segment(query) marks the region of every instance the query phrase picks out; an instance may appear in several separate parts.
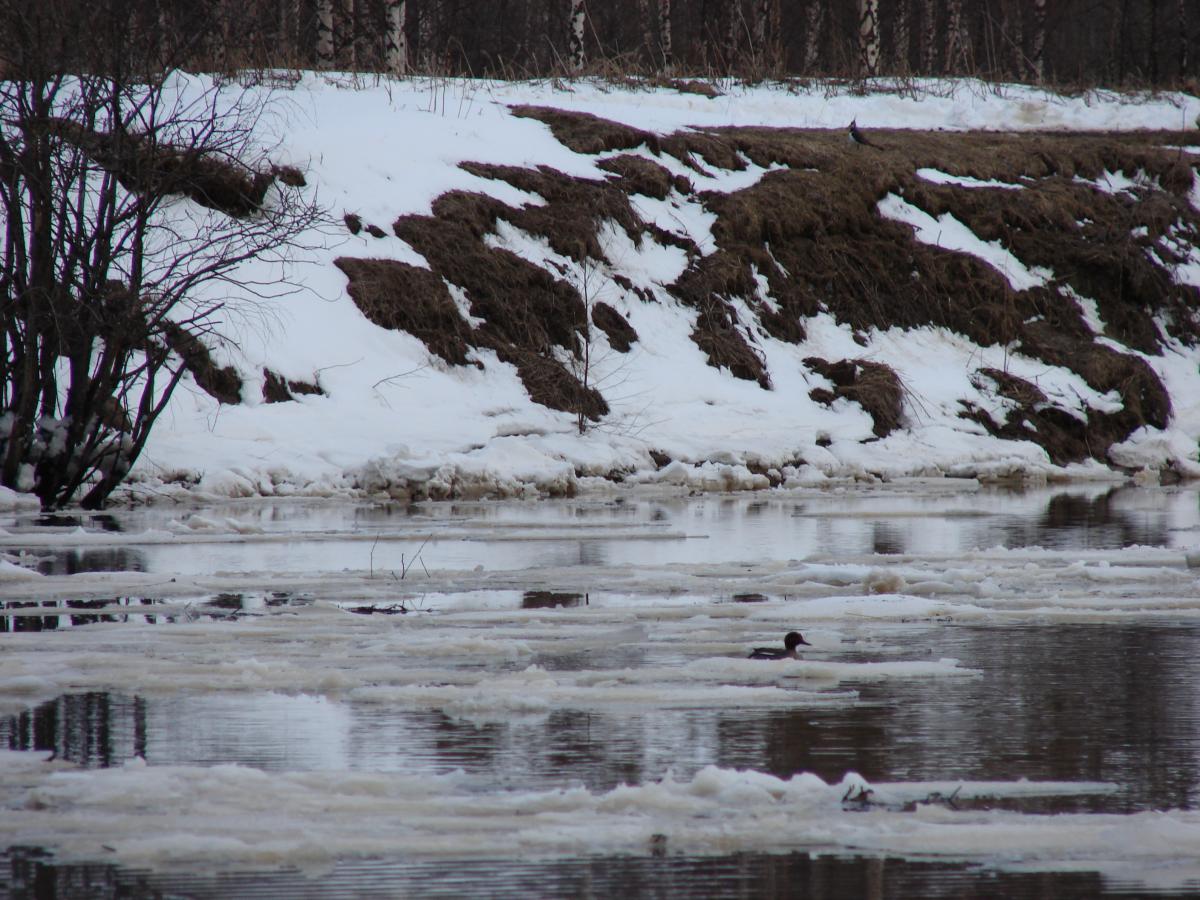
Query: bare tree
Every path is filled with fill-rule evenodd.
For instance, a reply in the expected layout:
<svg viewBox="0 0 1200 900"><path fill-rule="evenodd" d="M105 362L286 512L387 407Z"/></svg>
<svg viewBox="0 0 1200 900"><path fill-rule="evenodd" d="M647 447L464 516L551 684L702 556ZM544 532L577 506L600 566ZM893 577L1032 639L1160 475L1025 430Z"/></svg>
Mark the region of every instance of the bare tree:
<svg viewBox="0 0 1200 900"><path fill-rule="evenodd" d="M300 5L299 0L279 0L277 37L279 49L282 54L282 61L293 62L299 58L297 52L299 44L298 38L300 18Z"/></svg>
<svg viewBox="0 0 1200 900"><path fill-rule="evenodd" d="M769 36L770 0L756 0L755 7L755 22L754 39L760 53L764 53Z"/></svg>
<svg viewBox="0 0 1200 900"><path fill-rule="evenodd" d="M637 0L638 21L640 26L642 47L651 66L657 68L657 58L655 18L650 9L650 0Z"/></svg>
<svg viewBox="0 0 1200 900"><path fill-rule="evenodd" d="M340 17L338 23L336 44L339 58L341 59L343 69L350 71L356 70L358 65L356 7L355 0L342 0Z"/></svg>
<svg viewBox="0 0 1200 900"><path fill-rule="evenodd" d="M316 33L316 48L317 66L321 69L329 69L333 67L334 51L333 14L333 0L317 0Z"/></svg>
<svg viewBox="0 0 1200 900"><path fill-rule="evenodd" d="M231 312L228 289L236 266L282 253L320 218L320 211L297 190L281 186L254 137L263 106L254 94L156 68L158 57L128 30L127 0L0 0L0 16L14 26L0 34L0 56L11 65L8 79L0 83L0 202L4 242L0 262L0 485L35 492L47 508L66 504L82 492L85 507L98 507L130 471L203 335L217 332L219 310ZM85 36L65 25L91 13L96 24Z"/></svg>
<svg viewBox="0 0 1200 900"><path fill-rule="evenodd" d="M909 59L911 39L911 0L897 0L895 7L895 14L893 34L894 38L894 66L897 74L905 74L909 71L910 65Z"/></svg>
<svg viewBox="0 0 1200 900"><path fill-rule="evenodd" d="M572 70L578 71L583 68L585 61L584 41L586 16L584 0L571 0L569 24L569 63Z"/></svg>
<svg viewBox="0 0 1200 900"><path fill-rule="evenodd" d="M1177 0L1177 26L1180 40L1179 45L1178 70L1181 78L1187 75L1189 64L1190 37L1188 27L1187 0Z"/></svg>
<svg viewBox="0 0 1200 900"><path fill-rule="evenodd" d="M427 71L432 71L439 67L435 45L436 37L434 0L420 0L417 6L418 12L418 50L423 68Z"/></svg>
<svg viewBox="0 0 1200 900"><path fill-rule="evenodd" d="M732 0L727 5L724 40L721 55L724 60L725 70L731 73L737 61L741 32L743 26L741 4L736 0Z"/></svg>
<svg viewBox="0 0 1200 900"><path fill-rule="evenodd" d="M878 0L859 0L859 53L862 74L866 77L872 77L877 74L880 51L880 41L878 7Z"/></svg>
<svg viewBox="0 0 1200 900"><path fill-rule="evenodd" d="M809 0L807 14L804 50L804 58L803 69L806 74L814 74L817 70L821 45L821 36L824 22L825 0Z"/></svg>
<svg viewBox="0 0 1200 900"><path fill-rule="evenodd" d="M1045 80L1045 59L1044 55L1046 38L1046 0L1033 0L1033 31L1030 52L1030 61L1035 78L1039 83Z"/></svg>
<svg viewBox="0 0 1200 900"><path fill-rule="evenodd" d="M963 11L963 0L947 0L946 48L946 69L948 74L966 74L968 70L969 41Z"/></svg>
<svg viewBox="0 0 1200 900"><path fill-rule="evenodd" d="M215 27L209 30L209 38L212 44L211 59L213 68L216 72L225 73L231 71L232 66L228 55L231 43L230 38L231 10L228 0L215 0Z"/></svg>
<svg viewBox="0 0 1200 900"><path fill-rule="evenodd" d="M672 29L672 13L671 0L658 0L658 26L659 42L662 55L663 67L668 70L674 65L674 55Z"/></svg>
<svg viewBox="0 0 1200 900"><path fill-rule="evenodd" d="M921 64L923 73L929 75L934 74L936 62L937 41L937 0L924 0L923 9L923 22L921 46Z"/></svg>
<svg viewBox="0 0 1200 900"><path fill-rule="evenodd" d="M1001 33L1008 49L1007 56L1012 59L1011 72L1019 78L1028 77L1030 69L1029 61L1025 54L1024 41L1024 20L1021 0L1004 0L1001 9Z"/></svg>
<svg viewBox="0 0 1200 900"><path fill-rule="evenodd" d="M393 75L400 76L407 74L408 66L408 47L406 30L407 22L407 0L387 0L386 63L388 71Z"/></svg>
<svg viewBox="0 0 1200 900"><path fill-rule="evenodd" d="M757 0L755 11L754 33L755 53L767 69L775 69L779 67L781 52L780 36L781 12L779 0Z"/></svg>

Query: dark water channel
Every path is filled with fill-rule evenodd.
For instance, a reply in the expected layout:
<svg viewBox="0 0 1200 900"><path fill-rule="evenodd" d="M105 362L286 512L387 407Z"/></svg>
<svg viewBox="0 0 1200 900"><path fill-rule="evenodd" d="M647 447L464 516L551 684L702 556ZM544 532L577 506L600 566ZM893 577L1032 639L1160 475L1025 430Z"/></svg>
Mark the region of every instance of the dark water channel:
<svg viewBox="0 0 1200 900"><path fill-rule="evenodd" d="M108 865L54 865L37 852L9 852L7 870L0 868L0 890L15 900L36 898L84 898L132 900L171 898L346 898L381 897L592 898L805 898L811 900L1000 900L1017 897L1032 900L1089 900L1098 896L1132 898L1164 895L1083 872L1012 873L963 864L831 855L746 853L714 857L665 856L661 857L603 856L529 862L511 859L423 862L387 861L341 862L320 876L294 871L162 875Z"/></svg>

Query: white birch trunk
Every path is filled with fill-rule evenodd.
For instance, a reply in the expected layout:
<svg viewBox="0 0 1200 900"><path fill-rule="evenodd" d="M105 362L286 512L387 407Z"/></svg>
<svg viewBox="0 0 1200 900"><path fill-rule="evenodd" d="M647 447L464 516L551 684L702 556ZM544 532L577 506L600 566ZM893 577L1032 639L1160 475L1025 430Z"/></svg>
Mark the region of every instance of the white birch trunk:
<svg viewBox="0 0 1200 900"><path fill-rule="evenodd" d="M880 47L878 13L878 0L859 0L859 44L861 71L865 77L874 77L878 71L879 53Z"/></svg>
<svg viewBox="0 0 1200 900"><path fill-rule="evenodd" d="M1044 54L1046 35L1046 0L1033 0L1033 25L1034 29L1031 43L1030 56L1033 73L1039 83L1043 81L1045 76L1044 63Z"/></svg>
<svg viewBox="0 0 1200 900"><path fill-rule="evenodd" d="M658 24L659 40L662 53L664 68L669 69L673 66L673 52L671 18L671 0L658 0Z"/></svg>
<svg viewBox="0 0 1200 900"><path fill-rule="evenodd" d="M333 0L318 0L317 7L317 29L316 44L317 64L319 69L332 69L333 61Z"/></svg>
<svg viewBox="0 0 1200 900"><path fill-rule="evenodd" d="M407 0L387 0L386 66L389 73L395 76L407 75L408 65L408 50L406 30L407 14Z"/></svg>
<svg viewBox="0 0 1200 900"><path fill-rule="evenodd" d="M578 72L583 68L585 61L584 46L585 24L585 15L584 0L571 0L569 31L569 64L572 70Z"/></svg>
<svg viewBox="0 0 1200 900"><path fill-rule="evenodd" d="M821 47L820 40L824 16L824 6L825 0L809 0L806 24L804 55L804 73L810 75L815 74L819 60Z"/></svg>

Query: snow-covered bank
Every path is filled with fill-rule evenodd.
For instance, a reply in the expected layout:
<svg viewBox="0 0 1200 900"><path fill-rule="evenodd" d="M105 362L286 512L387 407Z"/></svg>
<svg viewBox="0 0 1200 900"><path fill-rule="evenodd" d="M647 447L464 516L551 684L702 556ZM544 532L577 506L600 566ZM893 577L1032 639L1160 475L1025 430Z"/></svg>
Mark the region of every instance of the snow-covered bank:
<svg viewBox="0 0 1200 900"><path fill-rule="evenodd" d="M186 378L135 470L130 495L148 499L185 491L201 496L305 495L482 496L565 494L614 478L708 491L919 475L1000 478L1115 477L1101 462L1055 463L1035 440L997 437L979 422L1014 420L1020 385L1033 385L1043 398L1029 407L1084 422L1122 410L1123 398L1010 343L982 344L940 326L853 328L829 310L799 317L801 340L783 341L754 324L757 316L780 313L778 283L759 271L754 292L722 295L733 329L769 374L770 390L709 361L696 342L697 312L665 289L718 248L716 199L788 172L787 165L735 159L733 169L696 156L634 148L620 159L640 158L689 183L694 193L630 194L634 215L660 237L631 235L615 222L600 223L605 262L590 268L554 249L554 241L501 220L484 240L491 252L509 253L566 286L616 310L638 335L629 353L617 352L602 329L592 329L589 380L609 408L580 435L576 415L531 401L528 379L499 349L474 344L467 365L450 364L411 333L374 325L355 304L335 259L386 260L428 273L431 262L391 227L403 216L428 216L436 199L451 191L469 192L527 212L546 208L547 199L501 166L604 184L613 181L612 152L572 150L543 122L513 111L528 105L585 112L654 135L729 127L840 129L853 117L866 129L1039 131L1191 128L1200 100L1182 95L1133 96L1098 93L1069 97L971 82L917 84L917 91L856 96L838 88L729 87L715 99L665 89L637 90L596 83L553 85L448 80L375 82L308 75L282 96L270 142L275 160L297 166L334 217L357 216L355 235L338 224L312 240L325 247L296 261L297 290L277 299L233 296L224 330L231 340L212 348L217 365L234 365L242 380L242 404L223 406ZM1147 426L1115 446L1104 463L1196 477L1200 414L1196 348L1162 333L1163 353L1135 351L1108 339L1094 302L1080 296L1098 340L1143 363L1162 381L1174 407L1164 427ZM954 216L933 217L889 194L877 215L912 223L918 243L980 261L1012 282L1013 290L1043 289L1062 274L1025 264L1007 247L982 239ZM900 426L882 438L868 410L805 365L808 358L873 361L895 372L903 391ZM1180 227L1165 244L1145 248L1181 285L1200 282L1188 232ZM1096 181L1095 191L1148 201L1167 193L1133 172ZM990 182L926 167L916 175L937 190L987 191ZM267 404L262 396L270 378L319 387L321 392ZM466 327L478 327L473 291L445 281ZM240 273L246 284L270 283L282 273L261 265ZM559 348L556 364L577 375L579 363ZM980 372L1002 372L1016 381L992 384ZM1018 195L1021 184L999 183L992 191ZM1186 167L1195 159L1185 147L1171 151Z"/></svg>

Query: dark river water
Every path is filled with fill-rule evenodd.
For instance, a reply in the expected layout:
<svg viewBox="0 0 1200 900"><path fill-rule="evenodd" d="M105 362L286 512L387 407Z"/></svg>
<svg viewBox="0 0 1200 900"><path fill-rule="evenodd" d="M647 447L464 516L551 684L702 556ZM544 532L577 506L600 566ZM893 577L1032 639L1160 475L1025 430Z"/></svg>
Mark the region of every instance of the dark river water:
<svg viewBox="0 0 1200 900"><path fill-rule="evenodd" d="M532 719L468 722L439 712L307 697L199 695L163 697L100 692L69 694L0 721L0 748L47 751L89 767L113 766L140 755L151 765L239 763L269 770L337 768L440 773L462 769L496 784L529 790L578 783L596 792L673 775L686 778L705 765L752 769L786 778L806 770L834 782L851 770L871 781L1030 780L1097 781L1119 784L1115 793L1006 802L1026 812L1125 812L1198 808L1200 798L1200 623L1160 618L1088 624L968 624L928 621L880 625L887 642L981 669L982 678L894 680L839 686L859 691L859 703L812 709L667 709L650 712L556 709ZM346 860L323 872L153 873L106 864L66 865L37 848L15 847L0 855L0 895L14 897L314 897L323 896L662 897L1073 898L1150 895L1149 888L1088 872L1020 872L964 863L846 855L741 853L725 856L605 856L526 861L499 852L493 860ZM1196 494L1049 496L1044 503L977 517L946 505L947 516L904 517L885 511L849 518L831 500L748 511L743 500L727 530L753 529L755 515L815 529L814 535L853 534L847 552L915 552L925 545L931 528L966 544L1101 549L1129 546L1185 546L1195 542ZM607 668L669 665L669 651L651 649L603 660ZM668 507L672 523L714 515L714 500L705 512L685 504ZM532 661L549 670L580 667L574 657L544 655ZM1171 889L1179 896L1200 896L1200 885ZM158 566L153 548L141 565ZM650 552L611 548L610 554Z"/></svg>

